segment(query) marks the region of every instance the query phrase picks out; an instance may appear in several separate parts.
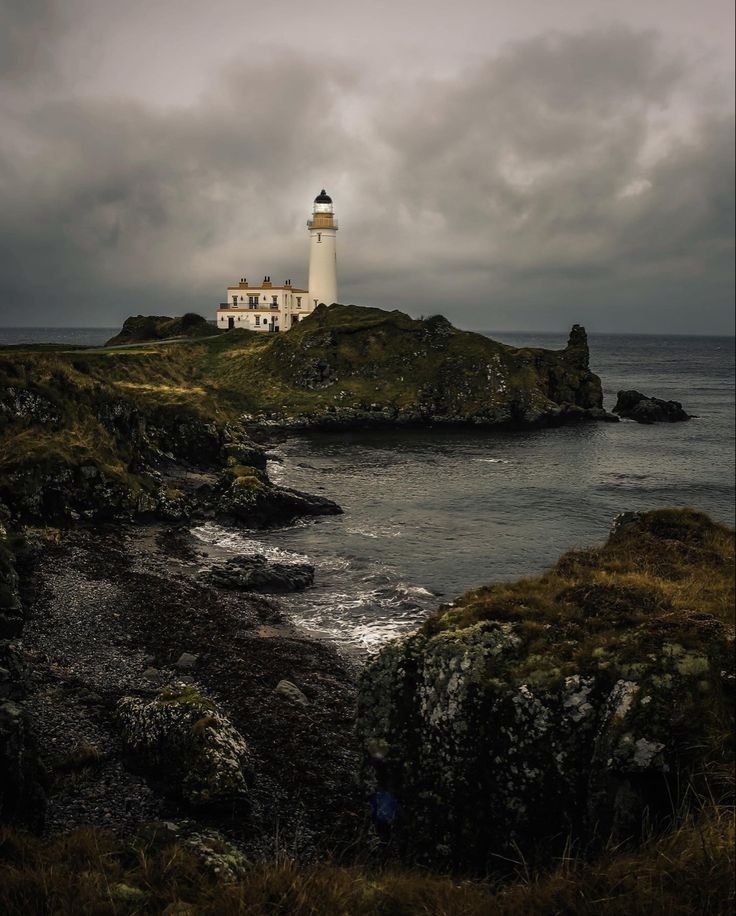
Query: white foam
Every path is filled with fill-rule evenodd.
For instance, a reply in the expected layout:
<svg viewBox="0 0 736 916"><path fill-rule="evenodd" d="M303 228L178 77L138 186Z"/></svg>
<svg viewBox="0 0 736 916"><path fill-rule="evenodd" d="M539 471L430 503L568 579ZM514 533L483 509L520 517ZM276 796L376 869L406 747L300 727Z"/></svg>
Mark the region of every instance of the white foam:
<svg viewBox="0 0 736 916"><path fill-rule="evenodd" d="M296 552L285 550L264 540L258 539L238 530L232 530L209 522L191 529L191 533L202 542L238 553L259 553L271 560L286 563L302 563L310 561L308 557Z"/></svg>

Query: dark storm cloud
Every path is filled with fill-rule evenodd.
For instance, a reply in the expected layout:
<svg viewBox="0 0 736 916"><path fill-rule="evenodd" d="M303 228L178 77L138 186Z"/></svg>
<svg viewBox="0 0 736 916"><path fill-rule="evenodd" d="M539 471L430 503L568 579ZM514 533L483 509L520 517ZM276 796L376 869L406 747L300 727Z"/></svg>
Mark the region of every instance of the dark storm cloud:
<svg viewBox="0 0 736 916"><path fill-rule="evenodd" d="M306 211L315 192L326 183L335 197L342 223L339 242L342 300L401 307L418 314L441 310L466 327L557 328L579 319L598 329L710 331L728 328L731 301L733 226L733 118L727 107L701 104L697 71L685 57L667 51L654 33L613 27L571 34L554 34L515 43L496 56L445 80L411 79L396 84L329 55L315 68L313 55L280 49L256 49L225 66L197 102L175 109L119 98L50 94L21 106L5 99L0 147L0 302L2 323L114 324L131 311L211 310L229 282L243 274L306 278ZM17 40L33 46L35 30L28 24Z"/></svg>
<svg viewBox="0 0 736 916"><path fill-rule="evenodd" d="M490 311L507 325L533 326L534 316L547 309L570 320L598 302L594 322L613 327L599 304L626 311L626 320L641 324L650 310L652 331L666 318L669 326L685 329L701 295L725 318L731 302L734 185L733 176L733 117L728 113L703 113L689 126L687 139L665 138L664 149L653 148L659 114L676 101L689 72L684 61L661 54L655 35L614 29L577 35L544 37L516 47L461 79L435 87L430 106L417 106L413 100L384 125L395 155L385 186L422 235L417 248L406 248L403 269L423 278L422 287L446 292L449 312L481 326ZM453 290L473 294L477 304L452 302ZM683 283L693 299L683 301Z"/></svg>
<svg viewBox="0 0 736 916"><path fill-rule="evenodd" d="M53 70L55 55L55 43L64 26L64 19L55 0L0 0L0 79L18 79L35 81L39 76Z"/></svg>

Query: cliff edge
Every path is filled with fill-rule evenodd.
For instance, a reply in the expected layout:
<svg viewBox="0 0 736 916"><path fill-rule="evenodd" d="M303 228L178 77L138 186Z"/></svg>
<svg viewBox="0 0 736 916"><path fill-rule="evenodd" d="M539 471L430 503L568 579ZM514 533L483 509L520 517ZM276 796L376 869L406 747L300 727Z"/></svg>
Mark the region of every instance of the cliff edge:
<svg viewBox="0 0 736 916"><path fill-rule="evenodd" d="M358 729L365 753L364 782L367 793L392 800L394 841L404 856L436 866L473 868L484 874L503 862L560 855L569 843L583 851L639 839L649 831L669 825L702 797L720 801L729 790L734 757L733 654L734 533L698 512L684 508L621 516L604 547L568 553L543 577L485 586L442 608L420 631L385 648L365 671L359 696Z"/></svg>
<svg viewBox="0 0 736 916"><path fill-rule="evenodd" d="M252 359L250 379L265 382L252 419L274 425L320 427L393 423L402 424L545 425L591 419L616 419L603 410L601 380L590 370L587 338L584 328L576 324L563 351L511 347L476 333L456 329L442 315L416 321L399 311L337 305L319 306L308 319L270 341Z"/></svg>

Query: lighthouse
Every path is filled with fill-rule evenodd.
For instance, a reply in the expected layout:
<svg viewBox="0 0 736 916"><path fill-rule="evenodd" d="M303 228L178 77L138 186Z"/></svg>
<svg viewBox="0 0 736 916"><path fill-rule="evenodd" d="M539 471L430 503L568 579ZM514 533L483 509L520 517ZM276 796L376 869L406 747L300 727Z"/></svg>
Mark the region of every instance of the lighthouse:
<svg viewBox="0 0 736 916"><path fill-rule="evenodd" d="M312 218L307 223L310 239L309 279L308 284L310 308L315 308L319 303L331 304L337 301L336 252L336 236L338 225L334 212L332 200L323 189L314 201Z"/></svg>

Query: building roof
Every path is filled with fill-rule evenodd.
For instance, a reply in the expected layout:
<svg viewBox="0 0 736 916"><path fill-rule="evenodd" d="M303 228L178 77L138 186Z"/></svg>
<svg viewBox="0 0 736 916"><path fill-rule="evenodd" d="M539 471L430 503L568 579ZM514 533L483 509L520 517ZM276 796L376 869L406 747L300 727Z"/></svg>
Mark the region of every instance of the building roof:
<svg viewBox="0 0 736 916"><path fill-rule="evenodd" d="M301 294L307 294L308 290L288 285L276 286L277 285L267 286L248 286L248 287L236 285L228 286L228 292L233 291L237 291L245 295L261 292L265 292L277 290L283 290Z"/></svg>

